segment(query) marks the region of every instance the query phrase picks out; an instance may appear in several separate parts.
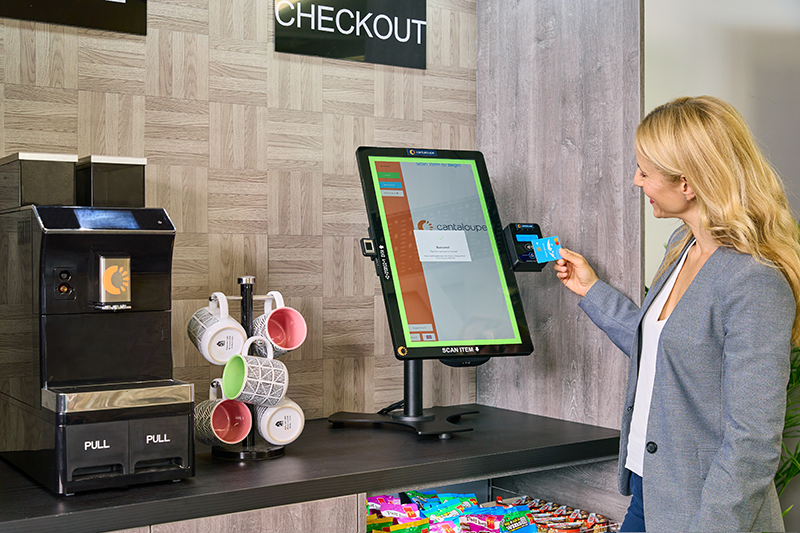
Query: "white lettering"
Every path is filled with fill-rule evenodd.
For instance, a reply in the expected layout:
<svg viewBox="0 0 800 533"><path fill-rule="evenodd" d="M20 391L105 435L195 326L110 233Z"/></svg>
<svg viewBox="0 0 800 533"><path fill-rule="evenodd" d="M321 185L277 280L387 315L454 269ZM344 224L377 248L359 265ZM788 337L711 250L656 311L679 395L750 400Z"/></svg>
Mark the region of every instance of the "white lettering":
<svg viewBox="0 0 800 533"><path fill-rule="evenodd" d="M399 24L398 17L394 17L394 31L395 39L400 42L405 42L409 41L411 28L410 27L411 23L411 19L407 19L407 25L406 34L405 38L400 38L398 32Z"/></svg>
<svg viewBox="0 0 800 533"><path fill-rule="evenodd" d="M335 22L337 28L339 32L345 35L348 35L353 32L354 28L352 24L347 32L342 27L340 23L340 18L343 13L347 13L350 16L351 20L354 19L354 14L348 9L342 9L337 13Z"/></svg>
<svg viewBox="0 0 800 533"><path fill-rule="evenodd" d="M295 19L293 16L290 21L284 21L280 16L280 10L283 5L288 5L290 9L294 10L294 5L287 0L282 0L275 3L275 15L277 22L283 26L290 26L294 24Z"/></svg>
<svg viewBox="0 0 800 533"><path fill-rule="evenodd" d="M414 19L411 20L412 24L413 22L417 27L417 44L420 45L421 43L421 26L426 26L426 21L422 21Z"/></svg>
<svg viewBox="0 0 800 533"><path fill-rule="evenodd" d="M371 38L374 36L370 32L368 27L366 26L366 22L372 15L372 13L368 13L366 17L360 20L360 12L356 10L356 36L360 36L360 29L362 25L367 35Z"/></svg>
<svg viewBox="0 0 800 533"><path fill-rule="evenodd" d="M302 18L309 18L311 21L311 30L315 30L315 5L311 3L311 9L309 13L303 13L301 9L302 3L297 1L297 27L301 29L301 24Z"/></svg>
<svg viewBox="0 0 800 533"><path fill-rule="evenodd" d="M405 18L405 24L396 16L392 17L382 13L354 11L349 9L311 3L308 13L302 10L303 1L275 0L275 19L280 26L302 28L305 18L310 22L310 30L345 35L365 36L371 39L375 37L382 40L388 40L392 38L399 43L406 43L412 40L412 32L416 30L416 44L421 46L423 29L428 23L424 20ZM125 0L106 0L110 1L127 1ZM406 31L401 30L404 24Z"/></svg>
<svg viewBox="0 0 800 533"><path fill-rule="evenodd" d="M387 15L383 14L380 14L375 17L373 24L373 28L377 37L382 40L386 40L391 36L393 32L391 19ZM378 20L386 20L389 26L388 31L384 36L379 32L378 25Z"/></svg>
<svg viewBox="0 0 800 533"><path fill-rule="evenodd" d="M102 449L109 449L110 447L104 439L101 444L99 440L95 441L85 441L84 446L85 451L89 449L95 450Z"/></svg>
<svg viewBox="0 0 800 533"><path fill-rule="evenodd" d="M327 27L323 26L323 21L333 21L333 17L323 16L323 10L328 11L332 11L335 9L332 7L319 5L317 11L317 26L319 31L332 32L336 31L331 27Z"/></svg>

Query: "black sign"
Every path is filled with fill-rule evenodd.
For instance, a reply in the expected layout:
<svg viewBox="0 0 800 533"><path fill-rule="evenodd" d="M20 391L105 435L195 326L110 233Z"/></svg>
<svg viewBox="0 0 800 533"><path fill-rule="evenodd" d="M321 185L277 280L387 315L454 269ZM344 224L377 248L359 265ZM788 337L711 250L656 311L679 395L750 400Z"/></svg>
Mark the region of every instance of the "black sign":
<svg viewBox="0 0 800 533"><path fill-rule="evenodd" d="M275 0L275 51L350 60L422 69L426 69L426 5L424 0Z"/></svg>
<svg viewBox="0 0 800 533"><path fill-rule="evenodd" d="M147 29L146 0L0 0L0 17L42 22L144 35Z"/></svg>

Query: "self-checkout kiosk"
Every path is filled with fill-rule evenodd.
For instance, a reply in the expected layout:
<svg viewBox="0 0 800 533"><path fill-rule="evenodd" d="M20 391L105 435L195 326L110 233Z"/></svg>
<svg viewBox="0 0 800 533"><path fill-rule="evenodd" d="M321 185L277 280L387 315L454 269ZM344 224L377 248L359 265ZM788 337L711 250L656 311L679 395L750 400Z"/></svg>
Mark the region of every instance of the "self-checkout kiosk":
<svg viewBox="0 0 800 533"><path fill-rule="evenodd" d="M422 408L422 362L426 359L437 359L450 366L474 366L499 356L525 356L532 353L533 346L513 271L541 271L545 263L538 261L533 244L543 236L538 224L511 224L503 230L483 156L480 152L471 151L361 147L356 152L369 221L369 237L361 240L362 254L373 260L381 284L396 358L404 362L404 399L377 413L335 413L328 419L336 427L350 423L373 424L377 427L410 426L420 435L436 435L445 440L453 433L470 431L469 425L460 423L462 416L478 412L457 407Z"/></svg>

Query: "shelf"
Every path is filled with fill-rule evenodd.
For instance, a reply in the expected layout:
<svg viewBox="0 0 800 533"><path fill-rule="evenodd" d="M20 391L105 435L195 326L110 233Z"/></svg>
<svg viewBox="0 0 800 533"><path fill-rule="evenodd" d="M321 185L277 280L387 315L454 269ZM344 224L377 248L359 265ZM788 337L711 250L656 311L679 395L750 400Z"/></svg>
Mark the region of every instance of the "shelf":
<svg viewBox="0 0 800 533"><path fill-rule="evenodd" d="M436 437L420 437L412 429L396 428L378 429L361 425L334 427L325 419L307 421L303 434L286 449L285 457L250 463L229 462L212 458L209 447L197 446L196 476L186 480L75 494L71 496L56 496L29 479L4 461L0 461L0 532L15 531L103 532L238 512L367 492L371 493L426 486L437 486L469 480L484 479L617 456L619 441L619 431L473 404L463 406L480 412L463 416L461 422L475 428L444 441Z"/></svg>

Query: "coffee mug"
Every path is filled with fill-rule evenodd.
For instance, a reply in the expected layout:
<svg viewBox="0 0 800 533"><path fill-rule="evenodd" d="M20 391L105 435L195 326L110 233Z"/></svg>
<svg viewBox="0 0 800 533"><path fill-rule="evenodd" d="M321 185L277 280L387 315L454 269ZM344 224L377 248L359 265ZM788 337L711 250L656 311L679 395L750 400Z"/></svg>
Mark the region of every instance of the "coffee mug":
<svg viewBox="0 0 800 533"><path fill-rule="evenodd" d="M227 397L256 405L274 406L284 398L288 387L288 373L285 365L281 362L274 359L271 344L263 337L254 336L248 339L242 348L242 352L231 357L226 364L223 373L222 380L223 388ZM265 343L268 356L262 357L246 355L249 348L257 339Z"/></svg>
<svg viewBox="0 0 800 533"><path fill-rule="evenodd" d="M305 418L302 409L293 401L286 397L274 406L261 405L257 407L257 425L260 436L273 445L287 445L298 438L304 427Z"/></svg>
<svg viewBox="0 0 800 533"><path fill-rule="evenodd" d="M212 386L209 392L209 399L199 403L195 407L195 437L199 442L210 445L229 445L238 443L245 439L252 428L252 415L248 406L242 402L229 399L217 399L216 388Z"/></svg>
<svg viewBox="0 0 800 533"><path fill-rule="evenodd" d="M253 323L253 330L255 335L267 338L272 346L275 357L279 357L289 351L297 348L306 340L307 330L307 325L302 315L296 309L285 306L281 293L277 291L270 291L264 301L264 314L256 318ZM255 344L257 355L266 356L266 349L263 342ZM275 309L271 308L274 302Z"/></svg>
<svg viewBox="0 0 800 533"><path fill-rule="evenodd" d="M224 365L232 355L240 353L247 336L245 331L241 324L229 316L227 300L224 294L216 291L212 296L209 305L196 311L190 319L187 328L187 332L190 339L206 360L215 365Z"/></svg>

